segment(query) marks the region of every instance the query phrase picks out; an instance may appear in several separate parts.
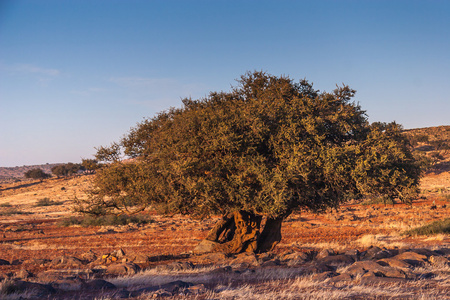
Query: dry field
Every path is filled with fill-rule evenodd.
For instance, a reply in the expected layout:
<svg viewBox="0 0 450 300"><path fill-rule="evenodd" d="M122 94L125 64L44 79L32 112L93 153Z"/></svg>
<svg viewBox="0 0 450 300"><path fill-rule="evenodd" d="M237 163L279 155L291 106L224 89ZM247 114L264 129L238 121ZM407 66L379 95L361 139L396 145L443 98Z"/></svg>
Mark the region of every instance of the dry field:
<svg viewBox="0 0 450 300"><path fill-rule="evenodd" d="M58 288L58 293L42 294L17 290L8 295L0 293L0 298L11 299L112 299L120 298L147 299L160 297L170 299L398 299L450 299L450 237L447 233L431 236L402 236L406 230L449 217L450 209L450 158L446 155L421 181L421 197L411 205L398 204L394 205L350 203L338 210L319 215L303 212L291 215L283 224L281 242L272 253L254 257L235 257L195 255L192 251L217 221L218 217L201 220L192 219L187 216L162 216L147 212L152 222L143 225L103 226L62 226L62 221L74 215L71 208L75 197L85 198L85 190L90 187L93 174L68 178L0 183L0 278L3 291L14 278L30 282L51 283ZM446 262L434 263L431 253L422 259L423 263L410 265L403 272L412 280L369 282L360 274L349 280L332 280L336 274L346 274L348 265L339 263L330 271L319 270L316 263L313 272L311 259L323 250L336 254L364 252L374 248L398 254L413 248L425 251L439 250ZM117 287L109 292L105 286L87 288L86 283L96 278L104 278ZM132 263L138 269L115 273L110 267L118 263ZM286 263L286 256L305 254L304 264ZM192 287L170 286L176 280L191 283ZM64 259L79 258L71 263L64 263ZM157 285L160 289L144 288Z"/></svg>

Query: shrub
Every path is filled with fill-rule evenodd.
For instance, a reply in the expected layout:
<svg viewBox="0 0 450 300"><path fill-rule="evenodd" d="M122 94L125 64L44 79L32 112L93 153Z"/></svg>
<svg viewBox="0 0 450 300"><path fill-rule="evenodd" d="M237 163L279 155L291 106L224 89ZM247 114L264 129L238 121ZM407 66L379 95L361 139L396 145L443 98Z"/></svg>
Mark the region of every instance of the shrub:
<svg viewBox="0 0 450 300"><path fill-rule="evenodd" d="M445 218L447 219L435 221L429 224L409 230L404 233L404 235L427 235L442 234L446 234L450 233L450 218Z"/></svg>
<svg viewBox="0 0 450 300"><path fill-rule="evenodd" d="M36 207L49 206L56 205L60 205L64 203L59 201L54 201L48 198L42 198L44 199L39 199L35 204Z"/></svg>
<svg viewBox="0 0 450 300"><path fill-rule="evenodd" d="M50 177L50 175L46 173L41 169L40 168L36 168L28 171L24 173L25 178L38 179L44 179Z"/></svg>

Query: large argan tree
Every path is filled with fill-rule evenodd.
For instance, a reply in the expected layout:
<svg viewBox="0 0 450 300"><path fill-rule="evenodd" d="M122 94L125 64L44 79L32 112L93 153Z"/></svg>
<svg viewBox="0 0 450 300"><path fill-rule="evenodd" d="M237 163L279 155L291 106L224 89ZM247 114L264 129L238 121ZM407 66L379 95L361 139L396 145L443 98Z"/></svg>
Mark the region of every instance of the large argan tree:
<svg viewBox="0 0 450 300"><path fill-rule="evenodd" d="M98 149L97 159L113 161L97 173L96 186L89 201L80 204L80 211L96 214L123 211L139 211L150 206L168 213L178 213L204 217L214 213L223 217L206 238L215 244L213 251L233 253L248 251L262 252L272 249L281 239L281 222L294 211L305 209L318 212L337 207L347 200L365 196L383 196L409 202L417 193L420 170L409 150L407 140L401 135L401 127L394 123L379 123L369 124L365 113L352 99L355 91L346 86L339 87L330 93L317 91L304 79L297 83L285 76L277 77L262 72L246 73L230 92L212 92L207 98L196 100L184 99L182 108L172 108L138 124L118 143ZM118 153L122 151L134 160L120 161Z"/></svg>

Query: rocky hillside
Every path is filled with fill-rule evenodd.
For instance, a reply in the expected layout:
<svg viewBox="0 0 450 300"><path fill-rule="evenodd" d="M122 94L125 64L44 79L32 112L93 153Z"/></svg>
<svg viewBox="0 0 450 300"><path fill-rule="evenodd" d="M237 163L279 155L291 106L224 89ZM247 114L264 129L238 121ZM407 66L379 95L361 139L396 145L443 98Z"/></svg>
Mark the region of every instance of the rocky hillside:
<svg viewBox="0 0 450 300"><path fill-rule="evenodd" d="M38 168L42 169L45 173L51 174L51 169L55 166L60 165L58 164L44 164L40 165L23 166L9 167L0 167L0 181L5 181L19 179L23 179L26 172L32 169Z"/></svg>

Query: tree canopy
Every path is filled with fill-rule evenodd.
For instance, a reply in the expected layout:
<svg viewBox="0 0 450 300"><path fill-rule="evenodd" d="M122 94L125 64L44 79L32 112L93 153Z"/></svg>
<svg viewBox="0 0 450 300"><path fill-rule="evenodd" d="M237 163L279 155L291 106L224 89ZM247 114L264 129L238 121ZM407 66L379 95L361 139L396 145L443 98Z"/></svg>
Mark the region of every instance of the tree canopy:
<svg viewBox="0 0 450 300"><path fill-rule="evenodd" d="M99 149L97 160L111 159L112 163L98 172L94 194L79 210L94 213L103 213L118 210L139 210L151 205L169 213L189 214L202 217L211 214L227 215L234 212L241 212L253 216L264 216L271 220L281 220L298 208L320 212L335 207L351 198L382 195L408 202L416 196L420 170L409 149L407 140L401 135L401 126L395 123L369 123L365 112L352 99L356 91L344 85L331 92L323 92L314 89L312 84L305 80L296 82L285 76L278 77L261 72L244 74L230 92L214 92L200 100L184 99L182 107L169 109L139 123L119 142ZM120 151L134 160L122 162L118 159Z"/></svg>

